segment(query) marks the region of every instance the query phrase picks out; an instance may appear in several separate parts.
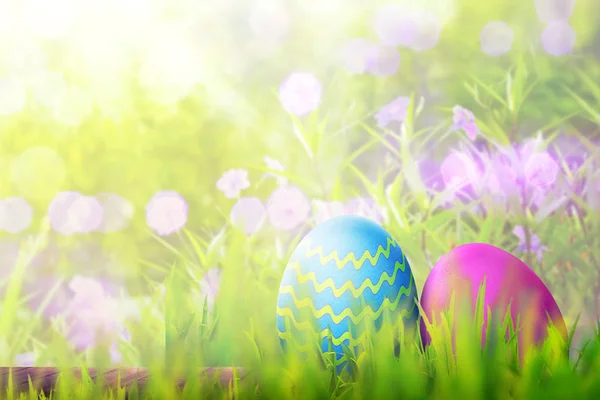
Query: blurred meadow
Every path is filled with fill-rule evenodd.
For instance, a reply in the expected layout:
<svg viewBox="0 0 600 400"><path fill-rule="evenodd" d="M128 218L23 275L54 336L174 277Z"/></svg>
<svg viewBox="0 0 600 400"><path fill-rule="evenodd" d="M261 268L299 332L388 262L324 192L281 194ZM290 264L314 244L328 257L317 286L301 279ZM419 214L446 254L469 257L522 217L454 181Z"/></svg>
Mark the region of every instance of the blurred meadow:
<svg viewBox="0 0 600 400"><path fill-rule="evenodd" d="M396 0L276 0L0 0L0 293L0 365L100 365L146 366L163 359L166 344L213 365L239 365L262 351L255 341L277 344L275 321L276 298L281 276L294 245L316 224L338 214L358 214L377 220L394 236L407 256L420 291L429 270L444 253L465 242L487 242L514 253L535 270L552 291L570 328L580 316L574 344L592 335L600 316L600 29L598 0Z"/></svg>

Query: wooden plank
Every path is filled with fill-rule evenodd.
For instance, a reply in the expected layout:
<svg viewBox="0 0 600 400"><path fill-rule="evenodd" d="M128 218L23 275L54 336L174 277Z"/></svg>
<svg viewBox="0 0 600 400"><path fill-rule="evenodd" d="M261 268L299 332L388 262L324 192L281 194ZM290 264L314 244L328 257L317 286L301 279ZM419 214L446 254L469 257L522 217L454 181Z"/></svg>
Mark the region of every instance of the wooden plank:
<svg viewBox="0 0 600 400"><path fill-rule="evenodd" d="M33 386L38 390L42 390L47 394L55 387L57 379L60 373L59 368L49 367L0 367L0 390L5 390L8 386L8 381L9 371L12 371L12 381L15 392L22 392L29 390L28 384L30 378ZM144 391L151 376L148 368L115 368L104 371L102 376L103 386L108 388L115 389L119 386L127 390L131 389L136 381L140 392ZM227 387L233 379L233 368L204 368L199 373L198 377L200 380L207 379L213 379L217 374L219 383L224 387ZM93 381L97 383L99 378L96 369L88 369L88 374ZM70 370L78 381L82 379L82 372L80 368L74 368ZM176 381L175 385L181 390L185 385L185 378L181 378ZM238 379L241 380L246 376L246 372L242 369L237 369ZM120 382L117 381L120 374Z"/></svg>

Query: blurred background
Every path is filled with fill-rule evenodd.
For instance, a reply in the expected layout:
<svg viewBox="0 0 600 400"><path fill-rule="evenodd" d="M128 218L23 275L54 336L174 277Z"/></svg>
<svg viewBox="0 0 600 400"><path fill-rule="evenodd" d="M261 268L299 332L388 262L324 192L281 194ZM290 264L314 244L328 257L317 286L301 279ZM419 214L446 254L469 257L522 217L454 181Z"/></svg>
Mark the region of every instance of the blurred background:
<svg viewBox="0 0 600 400"><path fill-rule="evenodd" d="M251 315L257 324L274 327L276 293L290 251L311 226L336 214L360 214L379 221L392 233L407 254L420 288L438 258L457 244L481 240L501 247L525 260L549 286L570 325L581 314L580 326L593 327L600 313L599 237L600 185L599 155L600 97L600 3L596 0L432 0L410 1L340 0L219 0L0 0L0 270L2 303L0 311L0 364L25 365L102 360L115 364L144 365L165 346L165 278L177 266L188 275L189 309L212 309L217 298L230 305L228 323L245 330ZM260 314L243 312L251 306Z"/></svg>

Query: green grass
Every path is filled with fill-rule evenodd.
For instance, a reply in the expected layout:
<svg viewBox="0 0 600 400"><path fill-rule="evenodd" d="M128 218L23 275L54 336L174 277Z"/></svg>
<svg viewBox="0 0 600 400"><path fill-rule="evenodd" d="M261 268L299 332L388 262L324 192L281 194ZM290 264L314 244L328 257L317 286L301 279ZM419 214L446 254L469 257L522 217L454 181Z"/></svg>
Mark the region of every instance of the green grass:
<svg viewBox="0 0 600 400"><path fill-rule="evenodd" d="M39 309L29 310L24 283L56 275L97 274L124 281L138 302L139 320L128 323L132 341L118 343L123 359L118 366L147 366L153 371L149 398L287 398L528 399L598 398L600 394L600 278L600 218L598 206L579 193L566 193L579 212L570 213L565 204L552 201L535 212L512 201L509 212L491 206L491 198L485 193L471 204L439 208L443 195L427 193L416 166L420 159L442 159L451 149L474 146L462 133L451 130L452 107L457 103L473 111L482 134L481 139L489 148L542 136L545 147L564 134L578 139L589 152L580 176L598 181L600 122L600 69L597 55L599 1L577 0L570 23L578 34L574 54L555 58L541 51L538 38L544 26L537 18L533 0L456 0L437 47L423 53L402 49L399 72L387 78L347 74L331 61L343 37L374 36L369 8L386 1L358 2L315 24L301 2L294 2L295 24L288 41L268 59L241 52L246 43L237 18L213 24L226 10L208 10L202 22L208 25L203 82L186 98L173 106L161 106L146 96L129 70L115 86L126 88L126 106L118 122L97 110L80 126L71 128L55 123L50 112L29 101L20 113L0 118L0 197L23 196L34 208L34 220L30 229L15 236L3 233L0 240L21 240L32 234L10 274L0 281L0 365L10 365L19 353L36 352L36 366L111 368L108 349L101 347L81 353L74 351L64 336L66 321L43 319L43 312L58 296L58 284L44 290ZM515 342L497 331L493 347L480 350L480 318L457 321L459 334L453 352L447 326L439 330L433 345L426 350L409 334L398 358L393 355L394 326L365 339L363 357L349 360L355 378L335 375L328 354L313 354L306 360L281 352L275 324L277 291L286 262L305 231L281 232L267 225L251 237L238 232L227 216L236 199L227 199L214 186L222 173L231 168L247 168L252 186L242 194L266 200L275 187L273 180L263 179L265 154L281 161L287 169L282 174L312 199L344 201L355 196L368 196L388 211L384 225L408 256L419 291L435 261L458 244L483 241L514 253L530 265L551 290L571 330L569 355L561 341L553 337L537 354L515 355ZM49 202L57 190L77 190L87 195L110 190L130 200L136 209L130 229L121 232L64 237L51 233L45 218ZM323 101L318 110L306 117L287 116L277 98L277 86L288 73L299 68L313 72L323 83ZM189 201L188 229L163 239L150 233L143 215L147 200L158 190L176 190ZM95 242L118 259L116 266L97 268L63 258L43 271L32 269L28 261L54 243L67 253L86 241ZM191 378L182 394L171 389L178 373L193 375L200 366L235 366L247 368L252 376L227 389ZM481 53L479 34L486 21L504 20L516 31L512 49L498 58ZM67 82L93 92L99 86L77 62L48 46L48 69L63 71ZM374 125L373 113L398 95L413 99L401 129L379 129ZM53 399L124 398L125 393L106 393L91 382L75 383L65 374ZM40 160L25 169L22 181L15 182L14 162L24 150L38 145L52 148L63 162ZM222 282L212 312L202 300L198 280L213 267L223 268ZM519 240L511 233L514 225L525 226L528 237L535 233L549 250L540 263L532 252L515 252ZM34 392L19 395L10 388L0 398L37 398ZM225 64L244 69L243 79L227 71ZM220 103L229 88L238 96L226 105ZM174 0L168 16L177 19L178 3ZM241 1L231 0L233 14Z"/></svg>

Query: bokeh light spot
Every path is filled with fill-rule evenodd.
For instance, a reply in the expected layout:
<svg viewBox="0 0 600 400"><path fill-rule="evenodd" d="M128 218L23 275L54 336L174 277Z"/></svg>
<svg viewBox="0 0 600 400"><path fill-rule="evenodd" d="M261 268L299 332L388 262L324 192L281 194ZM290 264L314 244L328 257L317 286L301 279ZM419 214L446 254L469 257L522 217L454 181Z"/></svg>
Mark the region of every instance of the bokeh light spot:
<svg viewBox="0 0 600 400"><path fill-rule="evenodd" d="M148 226L160 236L167 236L177 232L185 226L188 216L188 205L181 195L173 191L162 191L157 193L151 198L146 207L146 221Z"/></svg>
<svg viewBox="0 0 600 400"><path fill-rule="evenodd" d="M32 147L26 150L13 161L11 169L11 177L13 184L22 197L38 200L48 199L53 195L61 188L65 181L66 177L66 171L63 159L53 149L46 147Z"/></svg>
<svg viewBox="0 0 600 400"><path fill-rule="evenodd" d="M75 0L28 0L25 4L23 10L23 16L25 25L32 34L42 39L55 39L63 37L68 34L72 27L75 17Z"/></svg>
<svg viewBox="0 0 600 400"><path fill-rule="evenodd" d="M72 235L76 233L88 233L94 231L100 226L103 216L103 210L101 205L93 196L85 196L77 192L71 191L58 193L51 202L48 208L48 215L51 227L56 232L65 235Z"/></svg>
<svg viewBox="0 0 600 400"><path fill-rule="evenodd" d="M282 83L279 90L279 95L282 106L287 111L295 115L300 116L305 115L317 109L321 102L322 88L321 83L313 74L305 72L293 72Z"/></svg>
<svg viewBox="0 0 600 400"><path fill-rule="evenodd" d="M235 203L230 212L230 219L231 223L247 235L257 232L263 225L265 221L265 208L261 200L256 197L242 197Z"/></svg>
<svg viewBox="0 0 600 400"><path fill-rule="evenodd" d="M538 17L543 23L549 23L559 21L566 21L570 18L574 8L575 0L535 0L535 5Z"/></svg>
<svg viewBox="0 0 600 400"><path fill-rule="evenodd" d="M25 105L27 97L25 88L17 81L6 79L0 79L0 115L11 115L20 112Z"/></svg>
<svg viewBox="0 0 600 400"><path fill-rule="evenodd" d="M289 12L281 3L265 1L259 1L252 9L248 18L248 22L253 35L258 39L268 42L278 42L285 38L289 30L291 19Z"/></svg>
<svg viewBox="0 0 600 400"><path fill-rule="evenodd" d="M149 97L158 104L167 105L174 104L189 95L194 87L201 81L201 61L198 53L185 36L173 29L164 28L149 37L149 44L144 48L141 61L141 66L138 72L138 81Z"/></svg>
<svg viewBox="0 0 600 400"><path fill-rule="evenodd" d="M431 49L437 45L442 28L442 24L440 20L433 12L427 11L415 11L410 14L410 17L416 27L413 40L408 45L408 47L417 51L425 51Z"/></svg>
<svg viewBox="0 0 600 400"><path fill-rule="evenodd" d="M10 197L0 201L0 228L12 234L15 234L25 230L30 226L33 216L33 209L25 199L17 197Z"/></svg>
<svg viewBox="0 0 600 400"><path fill-rule="evenodd" d="M576 34L572 27L567 22L561 21L549 23L542 33L541 38L542 46L547 53L556 56L560 56L565 55L571 52L575 44Z"/></svg>
<svg viewBox="0 0 600 400"><path fill-rule="evenodd" d="M370 64L373 63L377 56L377 43L373 40L362 38L349 39L340 49L340 65L350 73L361 74L366 72Z"/></svg>
<svg viewBox="0 0 600 400"><path fill-rule="evenodd" d="M487 54L494 56L497 56L505 53L509 51L512 45L514 38L514 33L511 27L503 21L492 21L485 25L480 34L480 40L482 51Z"/></svg>
<svg viewBox="0 0 600 400"><path fill-rule="evenodd" d="M379 8L375 15L374 21L375 31L379 39L385 44L391 46L406 46L410 45L414 42L417 32L417 24L411 17L410 12L407 7L401 4L385 4Z"/></svg>
<svg viewBox="0 0 600 400"><path fill-rule="evenodd" d="M47 107L54 107L57 103L61 95L66 89L66 83L62 73L55 71L43 71L32 78L30 85L32 91L38 103Z"/></svg>
<svg viewBox="0 0 600 400"><path fill-rule="evenodd" d="M374 76L385 77L390 76L397 72L400 64L400 55L395 47L387 46L376 46L373 59L369 59L368 65L368 69Z"/></svg>
<svg viewBox="0 0 600 400"><path fill-rule="evenodd" d="M89 118L93 110L93 103L91 97L84 91L75 87L67 87L57 96L53 111L56 121L63 125L71 127L77 127L83 123L88 118Z"/></svg>
<svg viewBox="0 0 600 400"><path fill-rule="evenodd" d="M101 193L95 196L98 201L103 207L103 219L101 224L98 229L100 231L106 233L116 232L124 229L128 227L134 214L134 207L128 200L114 193Z"/></svg>

